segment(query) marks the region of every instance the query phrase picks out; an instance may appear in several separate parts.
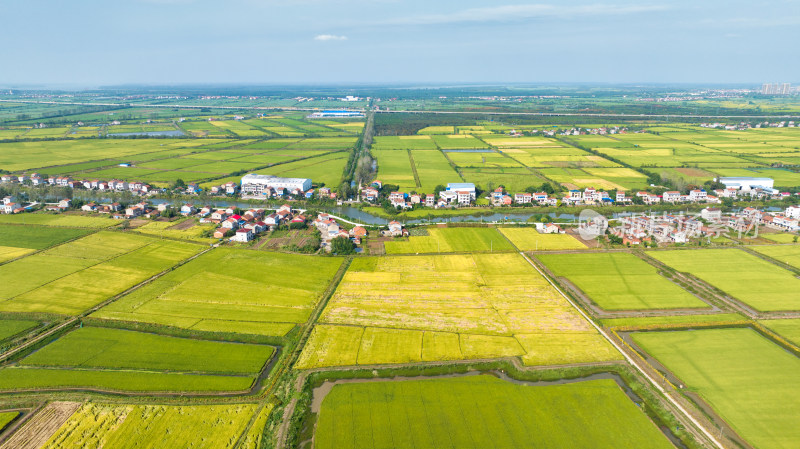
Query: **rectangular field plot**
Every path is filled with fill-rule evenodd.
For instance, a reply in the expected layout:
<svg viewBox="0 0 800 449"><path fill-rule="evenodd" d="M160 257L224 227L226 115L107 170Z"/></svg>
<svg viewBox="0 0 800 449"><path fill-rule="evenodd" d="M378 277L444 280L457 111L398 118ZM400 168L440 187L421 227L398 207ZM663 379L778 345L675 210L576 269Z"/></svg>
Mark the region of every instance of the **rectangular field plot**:
<svg viewBox="0 0 800 449"><path fill-rule="evenodd" d="M580 189L590 187L601 189L634 190L647 187L647 176L628 168L588 168L584 169L566 168L546 168L537 170L544 175L570 189L575 188Z"/></svg>
<svg viewBox="0 0 800 449"><path fill-rule="evenodd" d="M523 251L532 251L580 249L587 249L586 245L575 237L565 234L541 234L534 228L521 228L499 228L500 232L504 235L519 249Z"/></svg>
<svg viewBox="0 0 800 449"><path fill-rule="evenodd" d="M131 234L100 232L25 258L0 266L0 311L13 312L37 312L70 315L79 313L145 280L199 252L203 248L198 245L162 240Z"/></svg>
<svg viewBox="0 0 800 449"><path fill-rule="evenodd" d="M439 148L444 150L451 149L472 149L489 148L489 145L477 138L467 134L457 134L453 135L432 135L433 140Z"/></svg>
<svg viewBox="0 0 800 449"><path fill-rule="evenodd" d="M64 229L42 226L22 226L0 225L0 246L11 247L34 249L43 249L87 234L88 231L81 229Z"/></svg>
<svg viewBox="0 0 800 449"><path fill-rule="evenodd" d="M664 332L632 333L634 341L643 349L654 357L711 406L737 433L754 447L769 449L796 448L800 437L800 428L796 425L800 420L800 387L797 382L797 373L800 368L800 359L751 329L739 328Z"/></svg>
<svg viewBox="0 0 800 449"><path fill-rule="evenodd" d="M774 259L800 269L800 245L777 245L773 246L752 246L751 249ZM774 234L781 237L785 236L788 237L786 240L792 241L796 235L788 234ZM766 238L770 238L765 235L763 235Z"/></svg>
<svg viewBox="0 0 800 449"><path fill-rule="evenodd" d="M447 151L447 156L456 166L468 168L490 168L513 167L521 167L522 165L513 159L496 152L467 152Z"/></svg>
<svg viewBox="0 0 800 449"><path fill-rule="evenodd" d="M181 140L177 142L161 139L89 139L85 140L39 141L4 143L0 144L0 167L10 171L30 170L36 168L48 167L47 174L64 174L55 166L104 159L112 159L112 163L148 153L159 153L171 150L196 146L204 143Z"/></svg>
<svg viewBox="0 0 800 449"><path fill-rule="evenodd" d="M26 214L0 215L0 223L31 225L32 224L59 227L91 228L93 229L108 228L120 223L107 217L86 216L70 214L24 213ZM66 231L67 234L73 231Z"/></svg>
<svg viewBox="0 0 800 449"><path fill-rule="evenodd" d="M795 318L793 319L784 319L766 320L760 321L761 324L785 338L795 345L800 347L800 319Z"/></svg>
<svg viewBox="0 0 800 449"><path fill-rule="evenodd" d="M86 327L73 331L23 359L16 365L0 370L0 390L16 390L34 388L65 388L78 387L132 391L185 391L242 390L249 387L275 350L271 346L185 339L123 330ZM181 374L187 379L184 386L181 382Z"/></svg>
<svg viewBox="0 0 800 449"><path fill-rule="evenodd" d="M637 310L662 309L709 308L709 305L659 274L658 269L631 253L594 253L592 254L544 254L536 256L556 275L565 278L587 295L590 300L607 310Z"/></svg>
<svg viewBox="0 0 800 449"><path fill-rule="evenodd" d="M283 336L298 324L305 322L314 306L342 263L341 259L316 257L219 248L205 254L94 313L91 317L146 323L212 332Z"/></svg>
<svg viewBox="0 0 800 449"><path fill-rule="evenodd" d="M520 192L529 187L539 186L548 180L532 173L526 168L505 168L503 169L466 169L460 170L465 180L474 183L479 187L485 190L489 190L490 182L494 187L503 186L507 191L514 192Z"/></svg>
<svg viewBox="0 0 800 449"><path fill-rule="evenodd" d="M314 437L314 447L322 449L333 448L479 448L544 447L558 449L631 448L669 449L674 447L658 428L625 394L613 380L592 380L559 385L538 386L518 385L487 375L443 379L349 383L335 385L322 402Z"/></svg>
<svg viewBox="0 0 800 449"><path fill-rule="evenodd" d="M211 449L233 447L246 428L259 406L252 404L172 406L166 405L127 405L101 404L86 402L51 436L41 449L75 448L98 449L103 447L119 449L176 448Z"/></svg>
<svg viewBox="0 0 800 449"><path fill-rule="evenodd" d="M437 146L430 136L425 135L421 136L376 136L373 141L372 148L374 150L436 150Z"/></svg>
<svg viewBox="0 0 800 449"><path fill-rule="evenodd" d="M412 236L406 241L392 241L384 243L387 254L436 253L479 251L507 251L515 249L496 228L479 228L465 227L463 228L426 228L428 235L422 236Z"/></svg>
<svg viewBox="0 0 800 449"><path fill-rule="evenodd" d="M647 254L679 271L690 273L726 293L760 311L800 310L800 297L797 293L800 289L800 280L791 272L776 265L740 250L710 249L706 250L674 251L655 251Z"/></svg>
<svg viewBox="0 0 800 449"><path fill-rule="evenodd" d="M296 366L300 369L319 367L507 357L521 357L525 364L540 365L616 360L621 357L568 302L518 254L472 254L439 256L399 256L376 258L361 258L354 260L334 296L324 310Z"/></svg>
<svg viewBox="0 0 800 449"><path fill-rule="evenodd" d="M420 183L420 188L417 189L418 193L434 193L435 189L437 185L444 185L451 180L460 181L458 173L452 168L444 155L438 151L412 151L412 157Z"/></svg>
<svg viewBox="0 0 800 449"><path fill-rule="evenodd" d="M161 370L191 372L205 372L223 374L254 374L259 372L274 350L271 346L197 340L172 337L126 330L89 327L84 327L71 332L25 358L20 362L20 366L51 367L77 367L91 369L118 369Z"/></svg>
<svg viewBox="0 0 800 449"><path fill-rule="evenodd" d="M39 322L28 320L20 320L0 319L0 341L13 337L38 326Z"/></svg>
<svg viewBox="0 0 800 449"><path fill-rule="evenodd" d="M34 249L13 247L9 246L0 246L0 263L4 262L24 256L31 253L36 251Z"/></svg>
<svg viewBox="0 0 800 449"><path fill-rule="evenodd" d="M384 183L398 185L401 190L417 190L417 185L414 176L411 164L411 160L407 151L389 150L373 150L373 155L377 158L378 172L378 178Z"/></svg>

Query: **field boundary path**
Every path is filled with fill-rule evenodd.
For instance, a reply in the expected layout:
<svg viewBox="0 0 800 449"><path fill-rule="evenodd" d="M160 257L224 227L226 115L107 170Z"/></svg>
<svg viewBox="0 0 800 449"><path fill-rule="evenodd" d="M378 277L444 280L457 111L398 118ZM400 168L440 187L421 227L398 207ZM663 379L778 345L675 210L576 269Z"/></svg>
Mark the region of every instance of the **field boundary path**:
<svg viewBox="0 0 800 449"><path fill-rule="evenodd" d="M294 364L302 351L312 331L314 326L322 312L334 294L347 271L353 259L352 257L348 257L343 262L321 299L309 318L306 327L303 331L294 350L289 355L285 364L281 367L279 372L275 374L273 383L267 388L272 388L278 381L287 369L292 369ZM297 393L292 398L284 409L280 426L277 431L275 439L276 443L275 447L280 448L284 447L288 429L298 401Z"/></svg>
<svg viewBox="0 0 800 449"><path fill-rule="evenodd" d="M520 254L539 274L547 280L550 285L558 291L560 295L566 299L570 305L578 311L584 319L588 321L605 339L621 353L628 363L632 366L671 403L672 407L680 411L682 415L675 414L678 419L682 417L686 418L693 426L687 426L688 429L697 429L702 435L692 432L698 437L703 436L705 440L711 443L716 447L720 449L728 448L720 442L699 420L704 418L699 418L690 413L688 409L682 405L678 398L678 394L667 387L666 382L660 382L656 381L649 371L640 364L634 357L629 350L609 335L607 331L599 326L558 287L522 250Z"/></svg>

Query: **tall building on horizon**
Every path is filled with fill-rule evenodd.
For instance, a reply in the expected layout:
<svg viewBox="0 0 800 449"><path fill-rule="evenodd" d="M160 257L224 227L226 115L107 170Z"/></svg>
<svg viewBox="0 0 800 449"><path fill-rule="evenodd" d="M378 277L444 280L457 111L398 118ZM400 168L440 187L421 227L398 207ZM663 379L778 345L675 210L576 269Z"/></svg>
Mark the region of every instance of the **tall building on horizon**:
<svg viewBox="0 0 800 449"><path fill-rule="evenodd" d="M791 92L791 83L762 83L761 93L765 95L789 95Z"/></svg>

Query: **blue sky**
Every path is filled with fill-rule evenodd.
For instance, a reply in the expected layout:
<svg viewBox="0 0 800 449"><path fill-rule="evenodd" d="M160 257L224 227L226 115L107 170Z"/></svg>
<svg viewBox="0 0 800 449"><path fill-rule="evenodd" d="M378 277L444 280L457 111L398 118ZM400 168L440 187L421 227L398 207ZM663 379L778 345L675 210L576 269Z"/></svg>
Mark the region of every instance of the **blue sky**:
<svg viewBox="0 0 800 449"><path fill-rule="evenodd" d="M593 82L622 83L759 83L765 81L800 82L800 0L764 1L618 1L560 2L416 0L126 0L120 1L0 0L0 85L61 84L92 86L132 83L161 84L206 83L298 84L373 83Z"/></svg>

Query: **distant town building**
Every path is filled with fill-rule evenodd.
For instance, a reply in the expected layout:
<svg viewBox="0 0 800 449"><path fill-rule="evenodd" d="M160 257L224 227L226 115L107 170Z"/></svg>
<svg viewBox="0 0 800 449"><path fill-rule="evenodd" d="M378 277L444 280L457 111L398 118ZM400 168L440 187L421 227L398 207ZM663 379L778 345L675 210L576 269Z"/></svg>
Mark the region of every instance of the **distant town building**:
<svg viewBox="0 0 800 449"><path fill-rule="evenodd" d="M765 95L789 95L791 91L791 83L764 83L761 89L761 93Z"/></svg>
<svg viewBox="0 0 800 449"><path fill-rule="evenodd" d="M306 117L310 119L319 118L361 118L365 117L364 113L359 111L339 110L330 110L326 111L314 112Z"/></svg>

